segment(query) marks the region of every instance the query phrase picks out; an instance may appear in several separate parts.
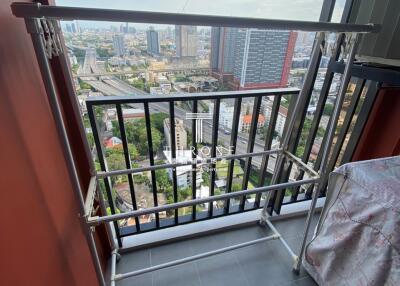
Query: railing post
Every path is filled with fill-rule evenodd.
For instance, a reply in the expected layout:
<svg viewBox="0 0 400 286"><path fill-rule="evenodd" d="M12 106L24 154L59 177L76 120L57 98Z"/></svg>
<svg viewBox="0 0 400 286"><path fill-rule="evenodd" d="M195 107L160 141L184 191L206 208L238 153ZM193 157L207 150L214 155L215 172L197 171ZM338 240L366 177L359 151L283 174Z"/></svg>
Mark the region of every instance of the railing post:
<svg viewBox="0 0 400 286"><path fill-rule="evenodd" d="M126 133L125 131L125 127L122 108L120 104L117 104L116 107L118 122L119 127L120 131L123 148L126 168L129 169L131 168L131 159L129 154L129 150ZM133 177L130 173L128 176L128 181L131 198L132 205L134 210L137 209L137 205L135 193ZM140 230L140 223L138 218L136 216L135 221L136 227L136 231L139 232Z"/></svg>
<svg viewBox="0 0 400 286"><path fill-rule="evenodd" d="M150 116L149 106L148 103L144 103L145 119L146 129L148 144L148 149L150 166L154 166L155 162L154 161L153 147L152 138ZM153 202L154 206L158 206L157 187L156 175L154 170L152 170L151 173L151 182L152 188ZM159 213L155 213L156 223L157 229L160 225L159 217Z"/></svg>

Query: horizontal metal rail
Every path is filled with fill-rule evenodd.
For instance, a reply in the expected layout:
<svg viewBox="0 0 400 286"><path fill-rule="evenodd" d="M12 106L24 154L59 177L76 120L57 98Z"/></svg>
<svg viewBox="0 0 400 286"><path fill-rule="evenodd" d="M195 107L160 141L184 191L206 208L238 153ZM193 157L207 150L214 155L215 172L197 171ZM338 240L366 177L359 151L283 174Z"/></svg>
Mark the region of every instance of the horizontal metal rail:
<svg viewBox="0 0 400 286"><path fill-rule="evenodd" d="M148 94L146 95L140 94L133 96L129 95L125 96L102 96L88 97L85 102L89 105L123 104L133 103L158 102L170 102L183 101L224 99L235 98L241 97L241 98L261 96L294 95L299 94L300 90L297 88L277 88L275 89L268 89L232 91L197 93L187 93L167 96L163 95L152 95Z"/></svg>
<svg viewBox="0 0 400 286"><path fill-rule="evenodd" d="M75 7L53 6L42 5L38 3L32 4L22 3L16 2L11 5L14 16L25 18L48 18L64 20L87 20L100 21L123 22L148 23L159 24L171 24L203 26L232 27L266 29L293 30L331 32L356 32L363 33L378 32L381 26L374 24L367 24L363 25L357 24L348 24L325 22L299 21L236 17L226 16L216 16L192 14L174 13L122 10Z"/></svg>
<svg viewBox="0 0 400 286"><path fill-rule="evenodd" d="M129 272L122 274L117 274L113 277L115 282L126 278L136 276L150 272L170 267L186 263L219 254L231 251L237 249L242 248L267 241L272 240L280 239L280 235L275 233L269 236L238 244L218 249L191 256L176 260L157 265L142 269L131 272Z"/></svg>
<svg viewBox="0 0 400 286"><path fill-rule="evenodd" d="M286 151L285 150L284 154L287 158L290 161L294 162L298 165L301 170L312 175L313 176L318 176L319 174L310 166L306 164L298 158L291 153Z"/></svg>
<svg viewBox="0 0 400 286"><path fill-rule="evenodd" d="M123 213L115 214L99 217L97 216L88 218L88 224L92 225L96 225L100 223L106 222L117 221L123 219L156 213L185 207L189 207L194 205L208 203L215 201L222 200L248 195L275 190L279 190L287 188L294 187L305 184L310 184L318 182L321 179L319 178L304 179L299 181L283 183L279 184L256 188L249 190L238 191L231 193L227 193L210 197L203 198L185 201L154 207L132 211L130 211Z"/></svg>
<svg viewBox="0 0 400 286"><path fill-rule="evenodd" d="M190 161L188 162L176 163L164 164L149 166L130 169L123 170L107 171L108 172L101 171L97 173L97 177L100 178L107 177L111 176L124 175L149 171L160 169L174 168L182 166L193 165L194 161ZM218 157L213 157L201 159L196 159L196 164L200 165L201 164L210 164L214 160L218 161L227 160L231 160L251 157L256 156L276 154L282 152L282 149L276 149L274 150L270 150L258 152L242 154L238 154L222 156Z"/></svg>

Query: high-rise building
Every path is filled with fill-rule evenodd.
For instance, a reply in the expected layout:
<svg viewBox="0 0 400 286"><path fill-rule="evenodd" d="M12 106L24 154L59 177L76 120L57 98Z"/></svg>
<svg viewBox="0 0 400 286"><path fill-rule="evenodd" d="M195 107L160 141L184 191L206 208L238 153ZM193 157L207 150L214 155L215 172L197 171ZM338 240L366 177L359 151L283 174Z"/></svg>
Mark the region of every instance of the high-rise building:
<svg viewBox="0 0 400 286"><path fill-rule="evenodd" d="M181 58L182 57L196 57L197 53L197 30L196 26L190 26L176 25L175 28L175 34L176 52L176 56Z"/></svg>
<svg viewBox="0 0 400 286"><path fill-rule="evenodd" d="M283 87L287 86L288 79L296 38L296 32L251 29L225 28L213 27L211 31L211 53L210 66L214 74L221 82L225 82L235 89L245 89L264 88Z"/></svg>
<svg viewBox="0 0 400 286"><path fill-rule="evenodd" d="M122 57L125 53L124 36L119 34L115 34L117 35L113 35L113 41L114 53L118 56Z"/></svg>
<svg viewBox="0 0 400 286"><path fill-rule="evenodd" d="M175 119L175 140L176 150L186 150L187 148L187 133L184 126L183 120L177 119ZM171 128L170 121L168 118L164 120L164 132L166 140L166 146L171 149Z"/></svg>
<svg viewBox="0 0 400 286"><path fill-rule="evenodd" d="M71 33L72 31L71 25L70 24L66 24L66 32L67 32Z"/></svg>
<svg viewBox="0 0 400 286"><path fill-rule="evenodd" d="M160 53L159 36L157 31L155 31L153 27L151 27L146 31L147 37L147 52L151 54L158 54Z"/></svg>
<svg viewBox="0 0 400 286"><path fill-rule="evenodd" d="M77 31L75 24L76 23L71 23L71 29L72 33L76 33Z"/></svg>

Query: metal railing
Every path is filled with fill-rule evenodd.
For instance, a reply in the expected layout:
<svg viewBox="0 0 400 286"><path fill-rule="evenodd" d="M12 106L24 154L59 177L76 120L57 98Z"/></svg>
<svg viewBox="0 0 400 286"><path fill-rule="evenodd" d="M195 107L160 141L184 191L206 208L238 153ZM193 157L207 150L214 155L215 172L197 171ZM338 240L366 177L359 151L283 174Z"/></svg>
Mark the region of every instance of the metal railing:
<svg viewBox="0 0 400 286"><path fill-rule="evenodd" d="M227 160L226 185L224 192L231 193L235 161L242 160L244 172L241 187L242 191L248 189L248 184L252 167L252 158L257 157L261 158L261 169L257 171L259 179L253 183L260 187L264 186L268 173L266 169L270 155L275 154L281 150L270 151L273 139L281 97L284 96L297 97L300 90L293 88L276 89L189 94L169 96L140 95L136 96L108 97L89 97L86 102L98 158L101 169L98 173L98 177L104 179L105 191L112 215L116 213L115 198L112 194L113 187L108 177L126 175L128 179L129 191L133 210L139 209L137 204L138 198L135 192L133 175L142 172L150 172L153 204L156 208L159 204L158 199L157 180L155 171L162 169L172 169L173 202L178 203L178 192L176 168L188 165L188 163L155 164L154 155L157 150L153 148L150 111L151 104L158 104L157 107L169 110L168 118L170 123L177 119L185 120L181 116L185 112L197 113L199 101L204 100L212 101L214 105L213 117L211 131L211 140L207 143L211 151L210 156L199 160L196 139L196 119L190 120L188 127L192 125L191 144L188 148L192 157L191 168L191 199L196 199L196 192L200 187L196 185L197 171L199 166L209 165L211 170L210 174L209 195L215 196L216 168L216 161ZM239 205L232 204L230 198L224 203L224 207L218 208L210 201L207 211L196 211L196 205L193 205L192 214L179 217L177 208L172 218L160 219L157 212L154 221L141 224L136 216L135 221L135 226L123 226L117 229L117 235L122 237L136 233L222 216L256 209L263 206L262 193L258 193L254 202L248 202L245 196L241 196ZM125 129L126 121L123 116L123 110L124 106L128 108L133 104L142 104L144 108L144 117L147 138L149 166L133 168L129 153L128 142ZM102 108L104 113L108 107L116 109L119 134L121 138L126 170L109 170L103 142L104 136L99 125L104 125L103 116L98 120L95 113L95 108ZM237 154L237 145L239 117L241 113L241 103L243 99L250 100L254 98L251 125L246 144L245 152ZM264 97L274 98L266 136L263 146L259 146L257 152L254 152L259 114L262 101ZM229 140L219 126L220 107L221 100L229 100L234 100L233 124ZM176 159L175 124L170 124L170 134L164 134L171 139L171 146L167 149L171 150L172 160ZM230 146L231 154L225 156L217 155L218 142L222 140L218 135L224 135L224 139L229 142L223 142L225 146ZM176 102L187 102L191 106L191 110L185 110L175 106ZM175 112L179 108L180 117L176 116Z"/></svg>

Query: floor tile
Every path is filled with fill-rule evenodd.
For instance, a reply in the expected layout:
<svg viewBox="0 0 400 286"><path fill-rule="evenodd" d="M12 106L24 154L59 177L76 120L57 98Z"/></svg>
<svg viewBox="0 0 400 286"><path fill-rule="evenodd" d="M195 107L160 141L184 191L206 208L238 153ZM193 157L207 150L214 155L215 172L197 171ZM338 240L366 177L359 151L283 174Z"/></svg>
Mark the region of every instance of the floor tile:
<svg viewBox="0 0 400 286"><path fill-rule="evenodd" d="M237 261L235 254L231 252L226 253L204 259L198 260L196 263L198 270L200 274L200 279L203 285L212 286L226 285L233 286L244 286L248 285L243 271Z"/></svg>
<svg viewBox="0 0 400 286"><path fill-rule="evenodd" d="M153 285L156 286L201 286L200 278L197 271L196 267L195 262L191 262L168 268L156 271L153 274Z"/></svg>
<svg viewBox="0 0 400 286"><path fill-rule="evenodd" d="M279 240L272 240L250 246L175 266L134 277L118 282L118 286L136 285L151 286L206 286L210 285L249 286L267 285L280 286L294 286L317 285L303 268L298 276L292 272L293 260ZM270 235L271 231L267 228L255 224L253 225L200 237L187 239L182 241L123 254L121 261L117 264L117 273L125 272L156 265L182 258L252 240ZM305 217L297 217L274 222L275 227L279 230L290 247L298 254L304 229ZM310 238L316 225L318 216L314 216L310 230Z"/></svg>
<svg viewBox="0 0 400 286"><path fill-rule="evenodd" d="M124 273L133 271L141 269L147 267L151 266L150 263L150 250L138 250L138 251L122 254L121 258L117 264L117 273ZM116 283L117 286L144 285L152 285L152 273L147 273L140 275L124 279Z"/></svg>

